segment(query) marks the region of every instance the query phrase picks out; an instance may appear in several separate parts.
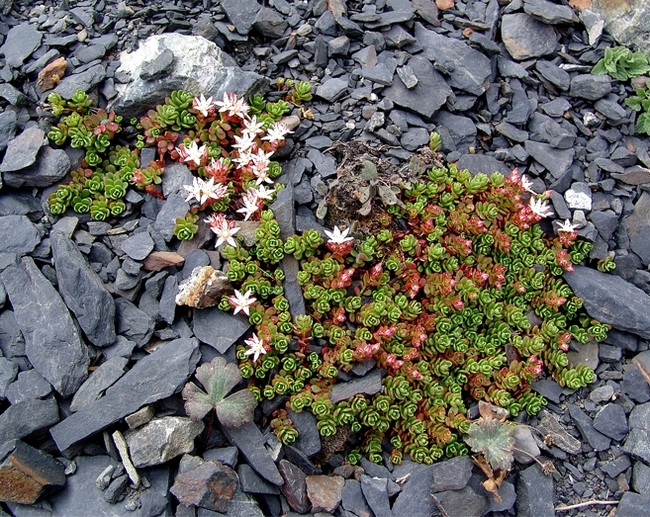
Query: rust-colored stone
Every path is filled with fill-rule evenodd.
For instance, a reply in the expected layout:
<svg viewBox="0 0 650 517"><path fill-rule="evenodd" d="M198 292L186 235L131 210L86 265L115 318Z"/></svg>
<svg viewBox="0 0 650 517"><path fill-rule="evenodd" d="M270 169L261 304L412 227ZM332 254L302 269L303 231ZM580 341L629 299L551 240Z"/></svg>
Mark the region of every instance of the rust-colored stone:
<svg viewBox="0 0 650 517"><path fill-rule="evenodd" d="M283 459L278 464L278 469L284 481L280 489L282 493L286 498L292 509L299 513L305 513L309 511L311 505L307 496L306 486L305 482L306 476L302 470L288 461Z"/></svg>
<svg viewBox="0 0 650 517"><path fill-rule="evenodd" d="M181 463L181 470L177 475L173 485L170 490L182 505L205 508L214 511L225 513L228 509L239 482L237 475L234 470L218 462L204 461L199 458L191 458L187 468L183 470L184 459Z"/></svg>
<svg viewBox="0 0 650 517"><path fill-rule="evenodd" d="M232 293L233 289L227 277L224 273L210 266L196 267L190 276L180 284L178 293L176 297L176 303L179 305L184 305L200 309L217 306L223 295Z"/></svg>
<svg viewBox="0 0 650 517"><path fill-rule="evenodd" d="M306 477L306 481L307 494L312 506L312 512L316 513L322 511L330 513L334 513L340 503L342 491L344 484L344 479L339 476L313 475Z"/></svg>
<svg viewBox="0 0 650 517"><path fill-rule="evenodd" d="M185 261L184 257L174 252L170 252L154 251L147 256L144 261L144 269L151 271L159 271L167 267L179 265Z"/></svg>
<svg viewBox="0 0 650 517"><path fill-rule="evenodd" d="M455 5L455 0L436 0L435 3L439 10L441 10L441 11L453 8Z"/></svg>
<svg viewBox="0 0 650 517"><path fill-rule="evenodd" d="M36 87L40 92L44 92L53 88L61 82L67 68L67 61L62 56L48 64L39 72L36 83Z"/></svg>

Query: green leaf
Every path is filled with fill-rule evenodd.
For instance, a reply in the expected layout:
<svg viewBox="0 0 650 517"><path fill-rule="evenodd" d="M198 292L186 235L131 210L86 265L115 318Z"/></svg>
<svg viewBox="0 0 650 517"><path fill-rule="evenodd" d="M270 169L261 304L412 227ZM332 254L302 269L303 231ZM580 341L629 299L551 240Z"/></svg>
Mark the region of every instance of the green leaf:
<svg viewBox="0 0 650 517"><path fill-rule="evenodd" d="M644 111L650 111L650 99L646 98L641 100L641 107L642 107Z"/></svg>
<svg viewBox="0 0 650 517"><path fill-rule="evenodd" d="M636 125L636 129L637 133L642 133L650 136L650 113L647 112L640 115L637 119Z"/></svg>
<svg viewBox="0 0 650 517"><path fill-rule="evenodd" d="M605 62L602 58L594 67L591 72L594 75L603 75L608 73L608 72L605 66Z"/></svg>
<svg viewBox="0 0 650 517"><path fill-rule="evenodd" d="M182 396L185 402L185 411L192 420L202 420L208 412L214 407L207 394L193 383L189 381L182 390Z"/></svg>
<svg viewBox="0 0 650 517"><path fill-rule="evenodd" d="M642 106L641 105L641 100L639 97L633 96L634 97L629 97L624 100L625 104L633 110L636 111L640 111Z"/></svg>
<svg viewBox="0 0 650 517"><path fill-rule="evenodd" d="M238 427L252 420L254 410L257 405L257 402L253 394L248 389L244 389L235 393L224 399L216 406L217 416L221 424L227 427Z"/></svg>
<svg viewBox="0 0 650 517"><path fill-rule="evenodd" d="M370 197L370 187L366 186L364 187L360 187L358 190L359 195L358 198L359 200L362 204L367 202Z"/></svg>
<svg viewBox="0 0 650 517"><path fill-rule="evenodd" d="M364 203L358 211L359 214L365 216L369 214L371 210L371 201L370 199Z"/></svg>
<svg viewBox="0 0 650 517"><path fill-rule="evenodd" d="M378 186L379 195L383 202L387 205L393 205L397 204L398 200L394 191L390 187L383 185Z"/></svg>
<svg viewBox="0 0 650 517"><path fill-rule="evenodd" d="M319 219L323 220L327 214L328 208L327 204L325 200L321 200L321 201L318 205L316 210L316 214L317 219Z"/></svg>
<svg viewBox="0 0 650 517"><path fill-rule="evenodd" d="M376 166L372 162L368 160L363 160L363 169L361 174L361 178L367 181L374 180L377 176L377 171Z"/></svg>
<svg viewBox="0 0 650 517"><path fill-rule="evenodd" d="M483 454L485 458L493 469L509 470L514 459L512 451L515 441L513 436L514 428L508 423L502 422L496 419L489 419L479 423L472 423L469 428L468 435L465 440L471 448L473 452Z"/></svg>

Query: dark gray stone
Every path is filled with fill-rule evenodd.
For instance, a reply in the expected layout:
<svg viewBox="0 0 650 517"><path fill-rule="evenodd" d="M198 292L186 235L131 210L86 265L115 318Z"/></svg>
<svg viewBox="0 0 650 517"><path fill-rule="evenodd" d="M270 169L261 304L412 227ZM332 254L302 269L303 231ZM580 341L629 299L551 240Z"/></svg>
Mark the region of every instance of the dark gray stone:
<svg viewBox="0 0 650 517"><path fill-rule="evenodd" d="M561 397L563 389L558 383L550 379L541 379L533 383L533 390L544 396L544 397L557 404L561 403Z"/></svg>
<svg viewBox="0 0 650 517"><path fill-rule="evenodd" d="M533 104L528 97L525 89L518 80L512 80L510 84L513 93L511 103L512 109L508 113L506 119L509 123L520 125L525 125L530 117L534 110Z"/></svg>
<svg viewBox="0 0 650 517"><path fill-rule="evenodd" d="M603 273L583 266L574 266L574 273L566 273L564 277L576 295L584 300L584 306L591 317L603 323L607 323L620 330L634 333L646 339L650 337L650 315L647 310L650 303L650 296L620 277Z"/></svg>
<svg viewBox="0 0 650 517"><path fill-rule="evenodd" d="M321 177L326 178L333 176L336 172L336 164L335 160L331 156L323 154L318 149L312 149L308 152L307 156L321 176Z"/></svg>
<svg viewBox="0 0 650 517"><path fill-rule="evenodd" d="M650 432L650 403L636 405L629 415L629 429L642 429L646 431Z"/></svg>
<svg viewBox="0 0 650 517"><path fill-rule="evenodd" d="M196 337L203 342L211 346L223 354L251 327L246 317L225 312L214 307L206 309L195 310L192 325L192 329Z"/></svg>
<svg viewBox="0 0 650 517"><path fill-rule="evenodd" d="M551 62L546 60L538 60L535 66L540 75L550 83L562 91L567 91L570 86L570 74L558 66Z"/></svg>
<svg viewBox="0 0 650 517"><path fill-rule="evenodd" d="M116 313L116 327L117 333L122 335L135 342L139 346L144 346L149 342L155 328L155 321L147 314L125 298L119 298L115 301Z"/></svg>
<svg viewBox="0 0 650 517"><path fill-rule="evenodd" d="M238 449L233 446L229 447L221 447L207 450L203 455L203 460L208 461L219 462L234 469L237 464L238 454Z"/></svg>
<svg viewBox="0 0 650 517"><path fill-rule="evenodd" d="M634 205L634 210L625 219L627 223L631 250L639 256L645 265L650 264L650 226L647 224L650 217L650 193L644 191Z"/></svg>
<svg viewBox="0 0 650 517"><path fill-rule="evenodd" d="M473 174L482 173L490 175L494 172L499 172L506 175L512 170L504 163L491 156L483 154L463 154L457 163L458 168L462 170L467 169Z"/></svg>
<svg viewBox="0 0 650 517"><path fill-rule="evenodd" d="M528 140L525 143L525 149L535 160L546 168L553 178L558 179L564 175L569 169L573 162L576 150L570 149L559 150L554 148L550 145L545 143Z"/></svg>
<svg viewBox="0 0 650 517"><path fill-rule="evenodd" d="M45 132L37 126L30 126L19 135L9 142L6 152L0 167L0 172L4 173L21 170L34 164L36 160L38 152L46 142Z"/></svg>
<svg viewBox="0 0 650 517"><path fill-rule="evenodd" d="M103 492L103 497L106 502L110 504L116 504L123 496L124 492L129 484L130 482L128 475L124 474L112 480L107 488Z"/></svg>
<svg viewBox="0 0 650 517"><path fill-rule="evenodd" d="M150 235L147 231L143 231L134 234L121 243L121 249L130 257L135 260L141 261L145 259L154 248L154 242Z"/></svg>
<svg viewBox="0 0 650 517"><path fill-rule="evenodd" d="M87 347L81 340L63 301L50 282L44 277L31 258L25 256L18 264L6 268L0 275L14 310L17 322L25 338L27 357L36 370L65 398L74 394L87 376L87 371L90 361ZM34 293L38 293L38 303L34 303Z"/></svg>
<svg viewBox="0 0 650 517"><path fill-rule="evenodd" d="M12 253L21 256L32 252L41 241L41 236L39 232L32 222L24 215L8 215L4 216L0 216L0 250L3 253Z"/></svg>
<svg viewBox="0 0 650 517"><path fill-rule="evenodd" d="M634 366L633 366L625 371L621 385L622 391L629 397L636 402L642 404L650 401L650 387L640 371Z"/></svg>
<svg viewBox="0 0 650 517"><path fill-rule="evenodd" d="M371 517L374 513L368 504L362 492L360 481L351 478L346 480L341 495L341 507L349 512L351 512L355 515L363 517Z"/></svg>
<svg viewBox="0 0 650 517"><path fill-rule="evenodd" d="M46 187L52 185L63 178L70 170L70 160L65 150L55 149L44 145L38 153L37 160L35 164L19 171L8 171L3 173L3 180L6 185L13 187Z"/></svg>
<svg viewBox="0 0 650 517"><path fill-rule="evenodd" d="M582 74L574 76L571 80L571 84L569 92L569 96L595 101L607 95L612 91L611 79L607 74L602 75Z"/></svg>
<svg viewBox="0 0 650 517"><path fill-rule="evenodd" d="M629 433L623 447L623 451L635 458L643 461L650 466L650 432L637 428L633 428Z"/></svg>
<svg viewBox="0 0 650 517"><path fill-rule="evenodd" d="M340 98L345 93L348 88L348 81L338 78L330 78L316 88L315 95L329 102L334 102Z"/></svg>
<svg viewBox="0 0 650 517"><path fill-rule="evenodd" d="M618 225L619 219L617 214L607 209L606 211L596 211L591 213L589 217L598 231L603 240L607 242L611 239Z"/></svg>
<svg viewBox="0 0 650 517"><path fill-rule="evenodd" d="M92 404L102 396L107 388L111 386L120 378L124 375L128 359L121 357L114 357L106 361L90 374L87 380L83 383L75 394L70 405L70 411L74 412Z"/></svg>
<svg viewBox="0 0 650 517"><path fill-rule="evenodd" d="M280 228L280 237L284 240L295 234L295 203L293 187L288 185L278 193L274 202L270 207ZM311 150L310 152L317 152L319 151Z"/></svg>
<svg viewBox="0 0 650 517"><path fill-rule="evenodd" d="M519 473L519 478L517 484L517 500L516 505L517 515L521 517L555 517L554 504L554 487L552 476L547 476L543 474L541 468L537 463Z"/></svg>
<svg viewBox="0 0 650 517"><path fill-rule="evenodd" d="M15 363L4 357L0 356L0 401L4 399L7 387L14 381L18 372L18 365Z"/></svg>
<svg viewBox="0 0 650 517"><path fill-rule="evenodd" d="M16 112L9 110L7 110L0 114L0 151L4 151L7 147L10 141L14 138L16 130Z"/></svg>
<svg viewBox="0 0 650 517"><path fill-rule="evenodd" d="M598 465L601 470L609 475L612 479L616 479L618 475L626 471L631 465L631 461L627 455L623 454L614 460L605 462L602 462Z"/></svg>
<svg viewBox="0 0 650 517"><path fill-rule="evenodd" d="M0 416L0 445L10 440L26 438L37 431L46 429L59 422L59 410L57 402L52 396L43 400L38 399L26 400L9 406Z"/></svg>
<svg viewBox="0 0 650 517"><path fill-rule="evenodd" d="M389 86L393 83L393 78L395 67L388 67L386 63L379 63L374 66L366 68L363 68L358 72L365 78L380 85ZM414 85L411 86L407 85L407 88L411 89ZM417 76L414 77L417 84Z"/></svg>
<svg viewBox="0 0 650 517"><path fill-rule="evenodd" d="M360 393L371 395L378 393L382 386L381 382L383 375L383 371L379 369L375 369L363 377L342 383L340 382L334 386L330 394L330 398L333 403L337 403L341 401L346 400Z"/></svg>
<svg viewBox="0 0 650 517"><path fill-rule="evenodd" d="M634 490L640 493L644 493L647 489L650 484L650 467L646 465L640 461L636 461L633 468L632 481L631 485Z"/></svg>
<svg viewBox="0 0 650 517"><path fill-rule="evenodd" d="M238 32L243 35L247 35L251 28L258 12L261 10L261 5L254 0L225 0L220 3L222 8Z"/></svg>
<svg viewBox="0 0 650 517"><path fill-rule="evenodd" d="M169 325L173 324L175 317L176 306L175 297L178 291L178 283L175 276L170 276L166 278L160 299L158 313L161 319Z"/></svg>
<svg viewBox="0 0 650 517"><path fill-rule="evenodd" d="M13 68L18 68L22 66L24 62L40 45L43 35L34 25L27 23L22 23L10 29L6 36L4 43L0 49L0 53L4 55L6 64Z"/></svg>
<svg viewBox="0 0 650 517"><path fill-rule="evenodd" d="M281 16L276 10L266 7L262 7L257 13L254 19L252 27L254 29L267 38L277 39L282 37L288 27L285 17ZM345 55L348 52L344 52Z"/></svg>
<svg viewBox="0 0 650 517"><path fill-rule="evenodd" d="M437 463L432 466L433 480L431 492L440 492L450 490L460 490L466 487L472 474L472 461L466 456L461 456Z"/></svg>
<svg viewBox="0 0 650 517"><path fill-rule="evenodd" d="M609 97L598 99L594 104L596 110L607 118L610 123L615 124L625 120L627 115L625 109L620 105L618 97L614 95L607 96Z"/></svg>
<svg viewBox="0 0 650 517"><path fill-rule="evenodd" d="M173 231L175 227L175 222L177 218L184 218L190 208L190 205L181 194L170 194L164 202L162 209L158 213L153 227L168 243L174 236Z"/></svg>
<svg viewBox="0 0 650 517"><path fill-rule="evenodd" d="M427 118L431 118L447 101L453 92L442 76L438 73L427 59L421 56L414 56L408 61L408 65L412 68L418 80L418 84L409 90L399 78L394 81L392 85L383 92L385 96L399 106L410 109Z"/></svg>
<svg viewBox="0 0 650 517"><path fill-rule="evenodd" d="M433 482L433 465L428 465L416 464L408 460L404 460L401 465L395 467L394 474L397 479L402 478L406 475L409 475L407 482L403 485L402 490L395 501L392 510L394 516L428 517L437 513L437 508L431 496L431 489Z"/></svg>
<svg viewBox="0 0 650 517"><path fill-rule="evenodd" d="M253 421L236 428L222 427L224 433L230 442L237 447L252 468L265 479L274 485L279 486L283 484L283 479L274 462L264 445L264 437Z"/></svg>
<svg viewBox="0 0 650 517"><path fill-rule="evenodd" d="M571 24L578 21L576 16L570 6L562 5L558 5L546 0L524 0L524 12L537 19L545 23L553 25L562 24Z"/></svg>
<svg viewBox="0 0 650 517"><path fill-rule="evenodd" d="M129 371L107 390L105 395L93 404L76 412L49 430L59 450L63 451L78 442L98 432L143 406L165 398L180 391L194 371L200 357L197 340L182 338L170 342L162 346L149 355L139 360Z"/></svg>
<svg viewBox="0 0 650 517"><path fill-rule="evenodd" d="M552 26L546 25L539 21L524 13L504 14L501 21L501 36L506 49L513 59L521 61L532 58L536 58L554 53L558 42L558 34Z"/></svg>
<svg viewBox="0 0 650 517"><path fill-rule="evenodd" d="M262 494L275 495L280 493L277 486L269 483L260 476L248 465L244 463L239 465L237 469L237 473L239 477L241 488L244 492L254 494Z"/></svg>
<svg viewBox="0 0 650 517"><path fill-rule="evenodd" d="M311 506L307 496L306 487L306 475L302 470L292 463L282 458L278 465L278 469L281 475L283 481L280 489L292 509L300 513L304 513L308 512Z"/></svg>
<svg viewBox="0 0 650 517"><path fill-rule="evenodd" d="M157 55L154 59L145 63L142 67L139 77L145 81L152 81L166 77L172 72L176 61L176 57L172 51L168 49L164 49L161 53Z"/></svg>
<svg viewBox="0 0 650 517"><path fill-rule="evenodd" d="M611 442L610 438L609 438L598 431L594 428L592 419L583 411L577 406L572 403L569 407L569 412L571 417L576 424L582 436L595 451L603 451L609 449Z"/></svg>
<svg viewBox="0 0 650 517"><path fill-rule="evenodd" d="M79 89L87 93L103 81L106 76L106 70L102 64L96 64L82 72L73 74L64 78L54 91L66 99L70 99Z"/></svg>
<svg viewBox="0 0 650 517"><path fill-rule="evenodd" d="M424 47L424 55L431 60L442 69L449 72L449 86L479 96L484 93L491 73L490 59L461 40L456 39L425 29L420 23L416 23L414 35L418 43Z"/></svg>
<svg viewBox="0 0 650 517"><path fill-rule="evenodd" d="M94 345L100 347L112 344L116 340L115 323L115 302L97 274L92 269L75 244L62 233L58 232L53 232L50 239L56 272L59 291L68 308L72 311L89 341Z"/></svg>
<svg viewBox="0 0 650 517"><path fill-rule="evenodd" d="M510 140L522 143L529 139L529 135L527 131L522 130L511 124L505 121L503 121L495 125L495 129L501 134Z"/></svg>
<svg viewBox="0 0 650 517"><path fill-rule="evenodd" d="M622 441L628 433L628 428L627 417L622 406L611 403L600 409L594 418L593 425L596 430L616 441Z"/></svg>
<svg viewBox="0 0 650 517"><path fill-rule="evenodd" d="M321 449L321 445L320 434L316 426L316 420L313 414L307 411L303 411L299 412L289 411L288 415L299 435L293 446L299 449L306 455L310 457L318 453Z"/></svg>
<svg viewBox="0 0 650 517"><path fill-rule="evenodd" d="M26 400L43 399L52 392L52 386L35 370L29 370L19 373L15 382L8 386L6 393L6 397L12 405Z"/></svg>
<svg viewBox="0 0 650 517"><path fill-rule="evenodd" d="M379 478L362 475L360 482L362 492L372 511L376 517L392 517L387 489L387 478Z"/></svg>
<svg viewBox="0 0 650 517"><path fill-rule="evenodd" d="M488 507L488 502L487 498L476 493L472 487L468 486L460 490L451 490L442 492L435 495L444 511L448 517L481 517L486 511Z"/></svg>
<svg viewBox="0 0 650 517"><path fill-rule="evenodd" d="M445 128L453 141L453 145L456 150L465 153L469 152L470 147L474 148L476 145L476 140L477 130L476 125L472 120L467 117L452 114L446 111L442 111L436 115L435 120L439 127Z"/></svg>
<svg viewBox="0 0 650 517"><path fill-rule="evenodd" d="M632 492L625 492L621 498L616 510L616 517L638 517L642 515L647 514L648 508L650 505L650 497L647 492L641 494L637 494ZM645 486L644 490L648 488Z"/></svg>
<svg viewBox="0 0 650 517"><path fill-rule="evenodd" d="M576 139L576 133L572 126L568 125L564 126L558 123L550 117L539 113L534 113L531 117L529 124L529 129L531 132L531 140L536 140L549 143L553 148L560 149L568 149L573 147Z"/></svg>
<svg viewBox="0 0 650 517"><path fill-rule="evenodd" d="M400 140L401 146L410 151L414 151L423 146L427 145L429 141L429 133L426 129L422 128L411 128L403 134Z"/></svg>

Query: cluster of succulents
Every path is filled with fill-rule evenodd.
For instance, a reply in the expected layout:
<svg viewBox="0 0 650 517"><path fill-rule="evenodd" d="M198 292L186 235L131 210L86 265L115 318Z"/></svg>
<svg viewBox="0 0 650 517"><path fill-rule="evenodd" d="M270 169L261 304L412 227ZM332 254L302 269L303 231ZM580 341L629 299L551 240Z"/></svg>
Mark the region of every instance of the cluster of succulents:
<svg viewBox="0 0 650 517"><path fill-rule="evenodd" d="M551 214L546 193L534 193L528 180L517 173L473 176L452 166L429 168L427 176L403 186L399 204L392 204L379 220L385 227L373 235L353 235L336 227L327 234L328 242L314 229L281 241L279 226L269 211L262 212L255 246L248 248L226 245L221 254L229 261L228 278L236 288L235 295L221 299L220 309L246 313L255 331L236 351L243 377L251 379L250 388L259 400L286 397L286 406L274 415L271 427L285 444L298 437L286 410L313 412L321 435L331 436L344 426L359 434L358 446L349 452L348 460L354 462L365 452L372 461L382 461L382 452L398 463L406 453L417 462L432 462L442 457L468 453L462 437L469 429L468 404L483 400L504 408L513 416L524 411L534 416L546 402L543 397L531 390L531 384L544 370L564 387L576 389L594 381L594 373L582 365L570 366L567 354L570 343L604 339L608 327L589 318L561 275L588 256L591 244L580 240L570 222L559 224L556 236L547 236L536 223ZM349 378L355 368L366 369L375 363L384 373L381 392L371 395L359 394L347 400L333 402L330 395L336 383ZM299 281L307 304L307 313L292 319L282 287L284 275L277 265L289 253L300 261Z"/></svg>

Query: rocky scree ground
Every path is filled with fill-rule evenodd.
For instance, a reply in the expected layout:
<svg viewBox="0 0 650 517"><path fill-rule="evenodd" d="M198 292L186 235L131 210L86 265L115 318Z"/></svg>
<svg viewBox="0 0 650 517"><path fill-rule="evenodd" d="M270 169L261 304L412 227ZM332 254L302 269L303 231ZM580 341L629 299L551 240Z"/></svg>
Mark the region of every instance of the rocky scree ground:
<svg viewBox="0 0 650 517"><path fill-rule="evenodd" d="M37 7L1 1L0 148L4 152L0 198L0 352L0 500L0 515L279 515L292 512L348 516L385 515L554 515L554 506L593 500L617 500L616 516L639 516L648 508L650 394L649 373L650 213L648 139L634 134L634 113L622 104L631 86L589 73L611 42L596 11L578 11L550 0L459 1L442 12L431 0L268 2L233 0L193 2L42 2ZM77 149L57 149L44 138L49 122L39 103L51 90L37 78L40 70L62 56L68 67L51 86L66 98L81 88L103 105L127 112L155 106L174 88L248 94L263 85L265 77L290 77L313 82L312 118L303 118L285 149L283 182L292 195L277 209L295 217L295 229L322 228L314 213L338 167L329 150L334 141L361 137L371 145L386 144L385 157L400 160L427 143L431 129L440 133L445 159L473 172L508 172L515 166L533 178L536 191L551 189L554 213L581 226L580 235L593 242L592 263L613 253L617 269L608 275L586 267L566 277L593 317L613 326L606 343L573 347L572 360L595 368L598 381L575 394L546 379L534 385L549 401L547 413L526 422L541 432L520 437L519 447L554 463L558 472L548 477L522 456L520 469L502 487L503 502L497 505L480 486L481 476L466 456L427 466L406 462L394 468L362 461L360 467L340 466L340 455L321 468L311 462L322 446L312 419L294 418L303 438L292 447L281 447L259 419L228 435L216 431L201 458L191 455L202 426L185 419L179 392L198 366L221 353L234 361L233 343L248 329L240 320L217 310L185 311L175 307L176 286L197 266L221 264L210 243L178 243L172 233L174 219L188 210L181 194L190 174L184 167L167 168L164 201L129 190L125 217L100 223L75 214L52 218L45 203L50 192L82 159ZM131 75L120 68L120 51L132 51L153 35L163 35L170 48L176 35L196 36L180 48L151 61L149 55ZM194 65L195 78L180 75L180 64L199 58L192 50L209 41L225 52L211 64L219 83L209 83L200 62ZM571 515L610 515L612 505L578 508ZM1 493L14 480L20 480L20 493ZM538 439L550 433L557 437L553 444ZM207 484L220 480L211 497ZM373 382L371 371L361 382Z"/></svg>

